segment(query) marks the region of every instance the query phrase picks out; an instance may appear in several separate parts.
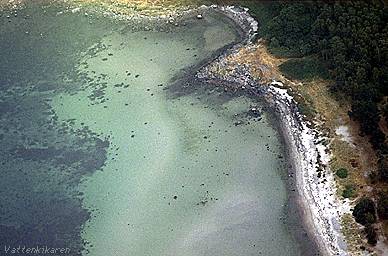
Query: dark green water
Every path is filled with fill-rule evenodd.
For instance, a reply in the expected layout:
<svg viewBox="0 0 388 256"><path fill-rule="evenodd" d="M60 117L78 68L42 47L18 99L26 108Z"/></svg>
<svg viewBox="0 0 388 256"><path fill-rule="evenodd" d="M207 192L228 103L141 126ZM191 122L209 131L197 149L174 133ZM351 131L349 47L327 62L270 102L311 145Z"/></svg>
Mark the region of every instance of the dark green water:
<svg viewBox="0 0 388 256"><path fill-rule="evenodd" d="M3 10L0 18L1 50L0 73L0 137L2 146L0 150L1 245L66 247L71 249L71 255L231 255L300 255L300 246L294 239L286 220L287 189L282 177L287 173L282 158L282 148L277 133L264 110L259 120L248 116L247 111L253 106L262 109L261 104L243 96L231 97L210 87L188 90L179 89L179 82L170 87L182 74L211 56L219 49L238 40L238 34L228 20L215 13L206 13L204 20L188 19L183 26L166 25L164 30L149 31L135 30L130 23L116 20L95 13L86 15L84 10L77 12L62 12L63 7L31 4L14 14ZM197 88L191 83L181 85ZM241 120L242 125L234 125Z"/></svg>

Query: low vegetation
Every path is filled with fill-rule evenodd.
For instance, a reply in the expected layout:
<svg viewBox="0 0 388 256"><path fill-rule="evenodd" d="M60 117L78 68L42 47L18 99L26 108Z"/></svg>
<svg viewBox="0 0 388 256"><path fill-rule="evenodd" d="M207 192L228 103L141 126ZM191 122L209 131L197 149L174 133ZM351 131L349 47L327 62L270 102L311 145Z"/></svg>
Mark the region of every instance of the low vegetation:
<svg viewBox="0 0 388 256"><path fill-rule="evenodd" d="M294 58L287 61L279 66L281 72L291 79L304 80L310 80L316 78L322 78L327 79L329 76L326 68L323 63L319 61L316 57L310 56L309 57L299 58Z"/></svg>
<svg viewBox="0 0 388 256"><path fill-rule="evenodd" d="M345 198L350 198L355 197L356 193L356 191L354 185L348 184L346 186L345 184L345 189L343 190L342 195Z"/></svg>
<svg viewBox="0 0 388 256"><path fill-rule="evenodd" d="M345 168L339 168L336 172L336 174L339 178L344 179L348 177L348 170Z"/></svg>

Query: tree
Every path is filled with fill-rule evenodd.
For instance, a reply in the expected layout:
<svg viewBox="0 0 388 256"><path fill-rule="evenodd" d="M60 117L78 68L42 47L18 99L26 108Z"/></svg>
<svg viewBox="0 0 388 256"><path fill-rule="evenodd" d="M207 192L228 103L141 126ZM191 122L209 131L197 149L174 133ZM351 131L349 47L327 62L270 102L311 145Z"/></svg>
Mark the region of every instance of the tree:
<svg viewBox="0 0 388 256"><path fill-rule="evenodd" d="M342 179L347 178L348 174L348 172L346 168L340 168L336 171L336 175L340 178Z"/></svg>
<svg viewBox="0 0 388 256"><path fill-rule="evenodd" d="M376 214L375 205L373 201L370 199L365 197L361 199L360 199L356 205L353 211L353 215L356 221L357 222L365 226L368 224L371 224L376 222Z"/></svg>
<svg viewBox="0 0 388 256"><path fill-rule="evenodd" d="M366 236L368 244L375 245L376 245L377 241L377 234L373 226L371 225L367 225L364 230L364 231L366 234Z"/></svg>

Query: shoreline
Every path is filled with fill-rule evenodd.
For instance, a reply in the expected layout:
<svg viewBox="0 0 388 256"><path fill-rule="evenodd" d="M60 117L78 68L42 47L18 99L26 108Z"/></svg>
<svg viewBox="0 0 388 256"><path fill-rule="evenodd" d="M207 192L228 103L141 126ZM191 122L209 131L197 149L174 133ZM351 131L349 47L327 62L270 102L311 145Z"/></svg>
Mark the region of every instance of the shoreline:
<svg viewBox="0 0 388 256"><path fill-rule="evenodd" d="M285 142L287 159L294 171L297 191L295 199L306 231L311 239L315 242L320 252L324 255L347 255L346 243L341 231L340 216L341 212L348 212L349 205L340 203L336 196L334 177L328 166L330 159L329 149L324 143L327 138L323 137L320 132L310 127L311 123L304 120L298 110L297 103L288 93L286 89L282 89L283 83L273 81L268 84L260 84L255 81L247 67L242 67L234 76L227 76L219 75L209 69L209 64L199 70L196 77L204 82L222 84L227 88L232 86L236 90L245 90L251 95L262 97L274 110L281 130L280 134ZM235 22L245 33L245 39L231 48L226 50L217 58L213 62L223 65L223 60L229 55L244 47L249 46L256 35L258 22L252 22L253 18L247 13L248 9L242 9L242 13L237 13L233 7L218 7L218 9ZM317 171L320 167L324 173L324 183L317 177ZM239 24L251 24L250 30ZM241 19L245 19L245 23Z"/></svg>
<svg viewBox="0 0 388 256"><path fill-rule="evenodd" d="M267 101L276 111L278 117L281 130L286 146L289 162L294 170L297 192L296 202L303 219L304 224L311 238L315 241L318 246L320 251L325 255L347 255L346 248L346 243L341 233L340 218L339 210L337 210L340 206L335 194L335 190L334 177L327 166L330 160L330 156L327 152L327 148L321 141L325 139L318 131L308 127L308 122L305 122L297 109L297 104L292 97L288 95L285 89L280 89L271 85L265 93L265 97ZM319 165L324 168L326 182L322 183L316 176L316 172Z"/></svg>

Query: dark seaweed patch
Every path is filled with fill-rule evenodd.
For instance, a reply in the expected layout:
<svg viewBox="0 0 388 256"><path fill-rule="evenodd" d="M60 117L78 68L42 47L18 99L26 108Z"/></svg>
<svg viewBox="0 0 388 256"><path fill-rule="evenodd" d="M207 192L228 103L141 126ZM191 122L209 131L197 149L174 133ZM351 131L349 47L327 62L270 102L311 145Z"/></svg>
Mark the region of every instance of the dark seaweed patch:
<svg viewBox="0 0 388 256"><path fill-rule="evenodd" d="M88 19L82 14L56 14L63 9L54 6L46 7L43 13L41 5L31 3L23 9L18 11L19 15L13 18L12 23L4 22L5 17L0 17L0 22L5 25L1 27L2 39L0 43L2 58L0 62L0 137L1 141L0 154L1 163L0 168L0 246L31 246L66 247L71 249L70 255L80 255L84 245L81 236L81 229L91 213L83 209L78 186L82 178L102 168L107 158L108 140L97 135L84 126L79 129L74 128L78 120L59 121L50 105L52 98L62 93L67 93L73 95L82 90L84 85L95 81L89 81L87 76L77 71L79 56L98 54L98 48L88 49L93 45L97 45L101 38L101 32L111 28L109 21L99 22L97 18L90 24ZM103 97L105 75L101 74L94 92L96 99ZM28 35L23 31L31 31Z"/></svg>

